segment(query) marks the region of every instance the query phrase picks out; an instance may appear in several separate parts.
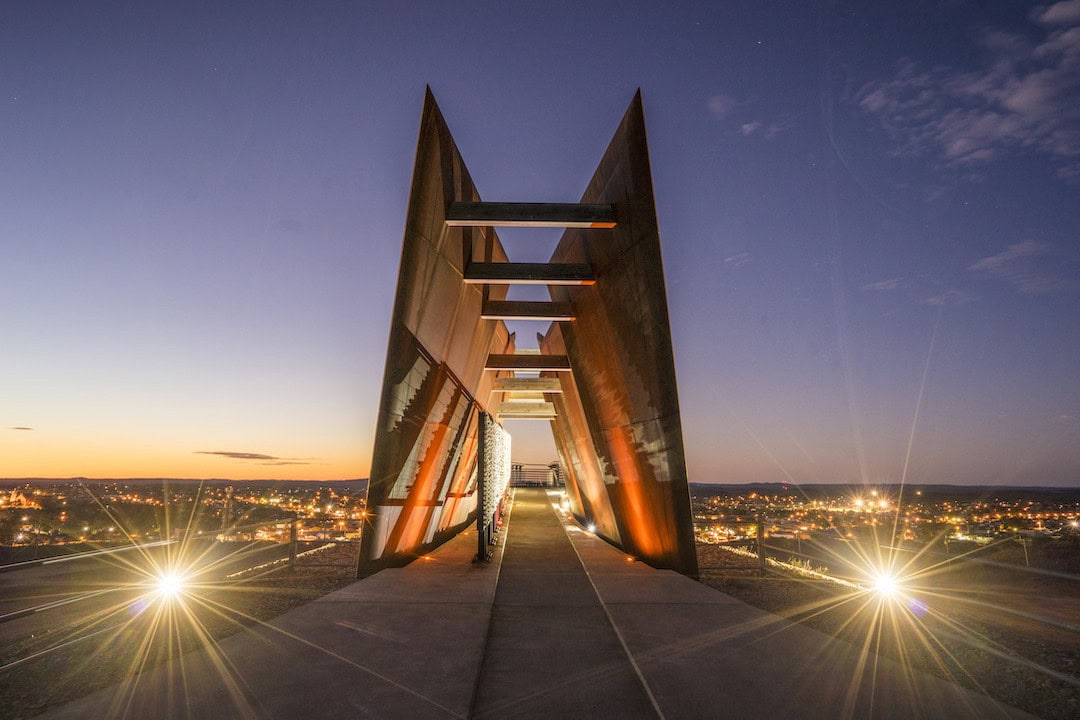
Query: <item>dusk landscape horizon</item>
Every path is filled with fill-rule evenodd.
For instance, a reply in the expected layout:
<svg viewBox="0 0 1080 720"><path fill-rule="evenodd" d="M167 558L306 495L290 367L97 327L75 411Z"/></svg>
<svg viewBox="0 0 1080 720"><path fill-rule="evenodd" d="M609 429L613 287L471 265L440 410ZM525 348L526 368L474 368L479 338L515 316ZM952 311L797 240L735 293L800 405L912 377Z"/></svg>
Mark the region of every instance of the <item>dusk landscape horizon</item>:
<svg viewBox="0 0 1080 720"><path fill-rule="evenodd" d="M74 3L61 12L31 1L6 6L0 60L8 70L0 119L3 149L0 285L0 476L365 477L370 457L417 122L425 85L434 89L484 199L575 202L626 103L640 87L647 119L689 477L706 482L949 482L1023 485L1080 483L1079 276L1077 18L1071 4L923 3L910 7L726 3L721 6L550 5L518 14L493 3L414 14L380 3L313 9L284 5L253 18L237 7L106 11ZM545 464L557 455L546 429L511 419L517 460ZM501 240L522 261L546 259L556 238L549 231L506 228ZM487 50L430 41L456 34L490 38Z"/></svg>
<svg viewBox="0 0 1080 720"><path fill-rule="evenodd" d="M1080 711L1080 0L731 1L198 2L85 3L6 0L0 16L0 720L111 718L651 718L742 717L1075 719Z"/></svg>
<svg viewBox="0 0 1080 720"><path fill-rule="evenodd" d="M893 490L924 488L957 488L965 491L1002 489L1067 491L1080 490L1080 483L1063 484L1021 485L937 482L879 483L847 483L843 482L795 483L784 481L758 481L750 482L689 480L689 486L746 488L759 487L800 489L873 486L880 489ZM69 477L46 477L0 478L0 488L29 483L87 482L92 483L308 483L353 483L367 483L370 478L323 478L305 479L256 477L248 478L208 477L202 478L180 477L94 477L73 476Z"/></svg>

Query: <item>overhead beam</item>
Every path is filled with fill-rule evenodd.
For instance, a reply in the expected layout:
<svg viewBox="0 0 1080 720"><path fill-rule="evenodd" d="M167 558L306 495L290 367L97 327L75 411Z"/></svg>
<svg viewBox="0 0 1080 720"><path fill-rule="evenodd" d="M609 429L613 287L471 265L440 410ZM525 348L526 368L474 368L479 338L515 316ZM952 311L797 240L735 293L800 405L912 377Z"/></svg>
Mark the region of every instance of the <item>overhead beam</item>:
<svg viewBox="0 0 1080 720"><path fill-rule="evenodd" d="M484 302L481 317L488 320L502 319L507 320L570 321L574 319L574 312L569 302L525 301L494 301L490 300Z"/></svg>
<svg viewBox="0 0 1080 720"><path fill-rule="evenodd" d="M446 225L457 227L548 227L609 229L616 226L614 205L609 204L551 203L463 202L453 202L448 208L445 217Z"/></svg>
<svg viewBox="0 0 1080 720"><path fill-rule="evenodd" d="M503 402L498 407L498 414L503 418L552 418L556 417L555 406L551 403L523 403Z"/></svg>
<svg viewBox="0 0 1080 720"><path fill-rule="evenodd" d="M493 382L493 391L500 392L538 392L559 393L563 392L559 378L496 378Z"/></svg>
<svg viewBox="0 0 1080 720"><path fill-rule="evenodd" d="M549 371L566 372L571 370L568 358L564 355L531 355L509 354L490 354L485 364L485 370L504 371L522 371L526 372Z"/></svg>
<svg viewBox="0 0 1080 720"><path fill-rule="evenodd" d="M540 403L547 402L545 394L541 392L513 392L504 394L503 402L533 403Z"/></svg>
<svg viewBox="0 0 1080 720"><path fill-rule="evenodd" d="M509 262L487 263L472 262L468 265L464 273L464 282L468 284L523 284L546 285L590 285L596 282L591 265L583 263L513 263Z"/></svg>

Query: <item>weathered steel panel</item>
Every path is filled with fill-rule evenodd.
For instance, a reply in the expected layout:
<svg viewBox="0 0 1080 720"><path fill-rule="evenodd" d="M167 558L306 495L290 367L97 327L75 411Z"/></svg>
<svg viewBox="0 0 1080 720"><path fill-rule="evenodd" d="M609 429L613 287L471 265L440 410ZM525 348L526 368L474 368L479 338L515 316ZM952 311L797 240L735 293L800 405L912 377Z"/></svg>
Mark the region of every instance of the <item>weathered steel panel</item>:
<svg viewBox="0 0 1080 720"><path fill-rule="evenodd" d="M452 202L477 202L480 198L429 89L425 97L405 229L368 490L368 508L374 527L363 535L360 572L407 561L466 526L476 509L475 482L476 415L487 403L493 373L485 374L484 364L491 353L513 352L512 342L502 321L481 319L484 300L505 301L506 289L466 285L462 276L469 261L505 262L506 256L497 237L491 229L446 226L445 211Z"/></svg>
<svg viewBox="0 0 1080 720"><path fill-rule="evenodd" d="M549 287L552 301L571 303L576 320L553 329L545 339L544 351L568 355L574 378L561 377L564 391L560 415L552 424L574 490L570 493L573 511L584 522L594 522L602 535L653 565L696 576L697 566L660 245L640 92L634 98L581 200L582 204L612 203L618 224L610 230L566 230L550 262L592 264L597 283L586 287ZM586 444L591 445L597 461L585 460ZM614 522L618 534L607 529Z"/></svg>
<svg viewBox="0 0 1080 720"><path fill-rule="evenodd" d="M475 205L481 201L432 95L428 90L420 128L369 483L368 508L374 518L362 541L361 572L405 562L463 529L475 515L479 413L504 400L503 393L490 393L497 377L512 365L564 370L544 374L562 390L541 396L558 414L551 422L557 449L564 462L573 511L582 522L595 525L599 534L651 564L694 575L697 570L664 281L640 94L634 98L580 203L592 212L604 208L606 223L587 216L587 227L567 229L548 265L510 264L493 228L446 221L452 204L459 215L497 209L502 216L513 210L515 224L566 221L548 206L523 204ZM514 340L501 320L483 317L484 308L539 314L539 304L506 304L506 277L549 284L553 308L575 320L554 323L540 342L543 355L505 357L514 352ZM574 282L595 278L595 284L562 285L568 268L575 268Z"/></svg>

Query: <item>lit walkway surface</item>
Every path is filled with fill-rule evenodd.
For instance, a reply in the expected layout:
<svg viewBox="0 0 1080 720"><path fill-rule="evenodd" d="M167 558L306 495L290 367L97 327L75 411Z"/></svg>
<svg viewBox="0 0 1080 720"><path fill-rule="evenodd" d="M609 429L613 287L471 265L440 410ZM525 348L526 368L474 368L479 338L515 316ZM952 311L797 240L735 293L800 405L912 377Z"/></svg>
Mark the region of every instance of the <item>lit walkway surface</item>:
<svg viewBox="0 0 1080 720"><path fill-rule="evenodd" d="M488 566L471 565L476 534L467 532L409 567L386 570L275 619L272 629L256 627L223 640L215 656L203 650L184 657L183 672L147 671L134 687L107 689L46 714L48 718L98 718L124 715L131 718L436 718L459 717L508 718L596 717L687 718L1016 718L1031 717L957 686L863 653L858 648L753 608L673 572L658 571L635 561L557 516L544 491L518 489L504 546Z"/></svg>
<svg viewBox="0 0 1080 720"><path fill-rule="evenodd" d="M644 685L625 650L589 576L544 491L518 489L514 504L474 706L474 716L486 718L512 717L520 714L537 717L648 717L656 715ZM614 558L620 571L627 564L623 556L604 544L601 555Z"/></svg>

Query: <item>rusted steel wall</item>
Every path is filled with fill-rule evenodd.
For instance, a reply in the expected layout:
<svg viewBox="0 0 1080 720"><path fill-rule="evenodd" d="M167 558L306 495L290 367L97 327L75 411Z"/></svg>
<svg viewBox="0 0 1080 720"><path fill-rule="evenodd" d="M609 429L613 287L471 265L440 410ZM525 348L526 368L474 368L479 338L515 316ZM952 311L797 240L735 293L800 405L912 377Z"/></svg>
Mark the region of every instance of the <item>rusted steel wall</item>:
<svg viewBox="0 0 1080 720"><path fill-rule="evenodd" d="M617 223L615 229L569 229L551 258L556 263L590 263L597 279L593 286L551 286L552 299L571 303L577 319L553 325L541 339L542 353L568 355L572 373L557 373L564 393L548 395L559 415L550 425L567 472L568 490L575 515L613 543L651 564L696 576L697 569L665 289L640 93L633 100L581 201L614 205ZM506 262L506 255L492 228L452 227L444 222L450 202L478 202L479 196L429 90L421 122L367 496L371 520L362 541L361 572L408 561L463 529L475 515L478 413L487 409L494 373L483 371L488 354L514 352L514 339L501 321L480 319L483 300L505 300L507 285L466 285L463 275L467 262Z"/></svg>
<svg viewBox="0 0 1080 720"><path fill-rule="evenodd" d="M544 352L565 352L573 369L573 378L562 377L564 396L552 425L569 479L572 509L581 521L595 523L600 534L653 565L696 576L697 566L661 252L640 92L636 94L580 202L614 204L617 222L613 230L566 230L550 261L591 263L597 282L589 287L550 287L552 300L571 302L577 319L548 331Z"/></svg>
<svg viewBox="0 0 1080 720"><path fill-rule="evenodd" d="M362 539L361 572L405 562L455 534L476 515L475 474L478 411L486 406L494 373L483 372L488 353L513 352L512 340L502 322L481 320L481 309L485 291L493 301L505 299L506 286L486 289L462 282L466 261L506 261L506 254L492 229L447 227L444 214L450 202L480 200L476 190L430 90L426 94L416 154L376 432L368 494L369 523Z"/></svg>

